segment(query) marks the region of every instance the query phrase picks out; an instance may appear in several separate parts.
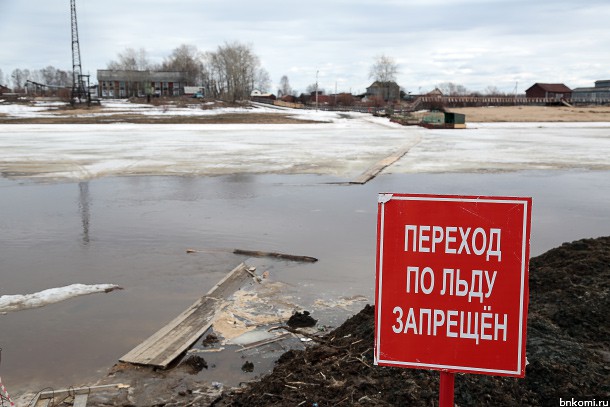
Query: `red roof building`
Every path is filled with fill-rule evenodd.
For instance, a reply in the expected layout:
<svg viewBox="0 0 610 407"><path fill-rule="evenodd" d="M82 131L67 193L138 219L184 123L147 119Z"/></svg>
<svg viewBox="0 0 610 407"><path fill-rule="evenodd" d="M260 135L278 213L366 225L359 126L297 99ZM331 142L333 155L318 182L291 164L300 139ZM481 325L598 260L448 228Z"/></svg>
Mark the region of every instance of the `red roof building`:
<svg viewBox="0 0 610 407"><path fill-rule="evenodd" d="M548 98L560 100L561 99L571 99L572 90L563 84L554 84L536 83L525 91L526 97L531 98Z"/></svg>

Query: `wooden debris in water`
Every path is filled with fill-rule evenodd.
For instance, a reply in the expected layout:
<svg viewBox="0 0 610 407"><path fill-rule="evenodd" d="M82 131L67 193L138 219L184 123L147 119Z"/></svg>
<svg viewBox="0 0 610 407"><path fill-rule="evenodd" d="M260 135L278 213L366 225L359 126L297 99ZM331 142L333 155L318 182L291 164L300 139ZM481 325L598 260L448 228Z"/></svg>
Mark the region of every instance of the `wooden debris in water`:
<svg viewBox="0 0 610 407"><path fill-rule="evenodd" d="M274 252L258 251L245 250L239 249L235 249L233 252L234 254L243 255L254 257L271 257L286 260L301 262L309 262L313 263L318 261L318 259L313 257L287 254Z"/></svg>

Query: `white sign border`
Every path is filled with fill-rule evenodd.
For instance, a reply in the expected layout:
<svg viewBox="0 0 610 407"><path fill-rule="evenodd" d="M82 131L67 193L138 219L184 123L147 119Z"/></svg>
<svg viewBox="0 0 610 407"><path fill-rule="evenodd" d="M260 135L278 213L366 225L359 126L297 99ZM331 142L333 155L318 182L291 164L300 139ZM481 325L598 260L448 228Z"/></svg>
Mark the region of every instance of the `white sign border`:
<svg viewBox="0 0 610 407"><path fill-rule="evenodd" d="M375 340L374 365L379 364L433 369L442 370L454 370L466 373L471 372L478 372L486 374L494 373L504 375L520 375L523 368L523 332L525 284L526 265L527 261L526 257L528 241L526 238L529 208L529 201L525 199L506 197L506 199L498 199L482 197L478 198L465 198L456 196L410 195L397 195L387 193L378 195L378 203L381 204L379 240L379 267L377 299L379 304L376 304L378 325ZM385 220L385 204L391 200L406 200L448 202L516 204L524 206L522 232L521 272L519 314L519 331L518 344L517 367L515 371L509 370L489 369L465 366L456 366L409 362L381 359L380 343L381 339L381 326L383 274L383 247Z"/></svg>

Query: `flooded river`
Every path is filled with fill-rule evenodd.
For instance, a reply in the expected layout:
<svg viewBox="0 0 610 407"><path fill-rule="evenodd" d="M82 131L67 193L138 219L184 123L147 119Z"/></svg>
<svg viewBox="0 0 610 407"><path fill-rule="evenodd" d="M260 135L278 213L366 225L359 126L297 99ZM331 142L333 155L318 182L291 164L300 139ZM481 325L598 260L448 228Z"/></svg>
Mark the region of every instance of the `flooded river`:
<svg viewBox="0 0 610 407"><path fill-rule="evenodd" d="M13 395L48 387L59 388L89 384L105 374L124 355L201 297L245 258L231 253L235 249L270 251L317 257L315 264L271 261L269 281L278 284L286 310L307 309L324 325L335 326L373 300L375 268L377 194L381 192L533 196L532 256L568 241L610 233L610 165L610 128L605 124L481 124L460 132L407 128L365 115L325 115L326 123L295 125L1 125L0 135L0 295L28 294L73 284L118 284L123 290L83 296L39 308L0 314L1 378ZM218 381L230 385L253 378L240 372L239 359L214 361L211 355L205 358L217 366L203 372L206 382ZM344 185L383 158L410 145L409 153L366 185ZM254 374L263 374L270 364L258 366Z"/></svg>
<svg viewBox="0 0 610 407"><path fill-rule="evenodd" d="M533 196L532 255L537 255L566 241L609 234L610 228L610 171L565 170L492 173L391 174L379 176L367 185L338 185L333 177L317 175L231 175L212 177L114 177L87 181L42 184L29 181L0 180L0 294L23 294L76 283L115 283L125 290L80 297L45 307L0 315L1 377L13 393L50 386L56 388L85 384L104 374L123 355L189 306L244 258L231 253L234 248L283 252L318 257L316 264L276 262L270 279L287 284L285 289L295 305L313 311L320 324L336 325L365 304L357 301L349 308L315 309L316 300L331 302L340 298L362 296L372 302L375 270L376 206L378 192L508 195ZM225 381L226 377L215 378L213 369L207 373L210 381ZM200 250L194 254L186 254L187 248Z"/></svg>

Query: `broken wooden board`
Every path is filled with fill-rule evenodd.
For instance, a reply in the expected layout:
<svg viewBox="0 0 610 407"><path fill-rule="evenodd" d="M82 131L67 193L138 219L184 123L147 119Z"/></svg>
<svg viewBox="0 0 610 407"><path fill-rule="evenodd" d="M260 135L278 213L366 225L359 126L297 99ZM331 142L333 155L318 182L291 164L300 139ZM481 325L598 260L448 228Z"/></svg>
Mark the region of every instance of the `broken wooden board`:
<svg viewBox="0 0 610 407"><path fill-rule="evenodd" d="M177 317L146 340L122 357L119 361L140 365L148 365L162 368L166 368L174 360L191 346L206 331L210 328L216 315L222 307L226 299L241 287L251 277L248 273L248 267L245 263L241 263L216 285L205 295Z"/></svg>
<svg viewBox="0 0 610 407"><path fill-rule="evenodd" d="M41 391L28 406L37 407L47 407L51 405L57 405L59 400L65 400L73 397L73 407L86 407L89 395L94 392L106 391L109 390L129 388L129 385L119 384L111 384L109 385L105 385L65 389L52 391Z"/></svg>

